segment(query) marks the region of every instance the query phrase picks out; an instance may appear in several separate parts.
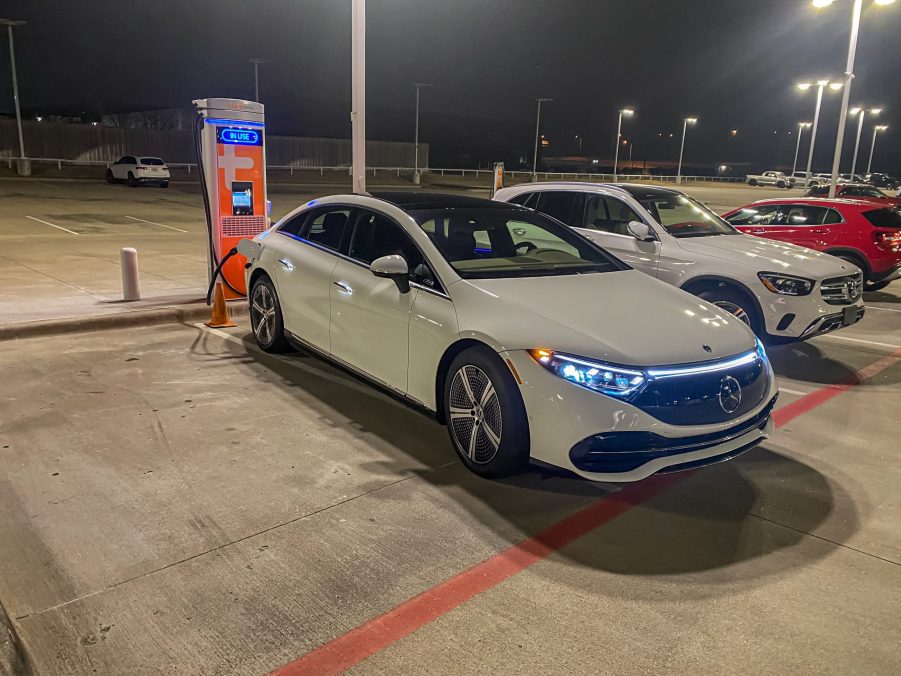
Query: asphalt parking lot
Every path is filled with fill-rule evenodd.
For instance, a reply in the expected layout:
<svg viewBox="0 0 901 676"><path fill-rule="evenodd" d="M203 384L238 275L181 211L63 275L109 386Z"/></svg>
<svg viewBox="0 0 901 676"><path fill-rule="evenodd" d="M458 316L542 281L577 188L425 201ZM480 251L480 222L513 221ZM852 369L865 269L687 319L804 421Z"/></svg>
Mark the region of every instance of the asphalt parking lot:
<svg viewBox="0 0 901 676"><path fill-rule="evenodd" d="M18 340L0 352L0 369L7 384L0 402L0 596L37 674L203 674L294 673L685 673L898 673L901 669L901 509L897 414L901 398L901 282L866 297L868 312L862 323L833 335L770 351L782 390L776 416L780 428L769 442L732 462L625 486L592 483L536 468L501 483L479 479L457 462L444 429L429 418L308 353L269 356L257 350L245 325L223 331L190 324ZM69 311L116 298L118 247L137 245L151 293L188 296L204 285L203 215L191 186L134 190L118 186L1 181L0 241L7 245L0 279L14 289L26 275L37 298L60 286L72 289ZM760 188L690 188L696 196L722 210L760 197ZM309 198L302 188L274 188L276 217Z"/></svg>

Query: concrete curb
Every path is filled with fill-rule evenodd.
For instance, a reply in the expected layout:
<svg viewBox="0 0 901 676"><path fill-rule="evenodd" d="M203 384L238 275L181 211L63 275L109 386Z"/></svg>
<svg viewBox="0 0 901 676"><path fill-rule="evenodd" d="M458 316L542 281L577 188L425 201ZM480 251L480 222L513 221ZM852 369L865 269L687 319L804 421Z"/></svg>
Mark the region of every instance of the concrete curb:
<svg viewBox="0 0 901 676"><path fill-rule="evenodd" d="M30 668L22 645L1 603L0 606L0 676L29 676L32 672Z"/></svg>
<svg viewBox="0 0 901 676"><path fill-rule="evenodd" d="M177 323L187 324L209 319L212 309L203 302L194 304L133 311L105 315L87 316L26 322L16 324L0 325L0 341L4 341L65 334ZM232 316L247 316L247 304L243 299L228 302L229 311Z"/></svg>

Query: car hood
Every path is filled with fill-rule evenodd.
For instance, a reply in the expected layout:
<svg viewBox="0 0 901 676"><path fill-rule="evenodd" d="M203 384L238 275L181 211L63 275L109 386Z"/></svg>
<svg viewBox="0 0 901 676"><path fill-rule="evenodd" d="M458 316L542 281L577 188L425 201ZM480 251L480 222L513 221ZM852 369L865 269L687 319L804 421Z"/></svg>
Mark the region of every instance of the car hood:
<svg viewBox="0 0 901 676"><path fill-rule="evenodd" d="M500 350L543 348L604 360L623 365L647 366L693 363L737 354L755 348L755 339L750 329L731 315L687 293L636 270L592 274L476 280L460 280L449 287L457 312L461 336L487 340Z"/></svg>
<svg viewBox="0 0 901 676"><path fill-rule="evenodd" d="M713 257L749 268L753 268L755 272L782 272L816 280L855 273L856 267L829 254L791 244L749 235L741 234L678 239L678 245L685 250L700 255Z"/></svg>

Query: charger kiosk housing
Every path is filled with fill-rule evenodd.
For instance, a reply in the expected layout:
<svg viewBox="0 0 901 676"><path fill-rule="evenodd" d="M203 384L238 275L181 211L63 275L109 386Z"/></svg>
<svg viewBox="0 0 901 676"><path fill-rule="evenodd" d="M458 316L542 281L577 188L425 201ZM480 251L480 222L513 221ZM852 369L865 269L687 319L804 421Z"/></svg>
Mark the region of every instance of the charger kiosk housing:
<svg viewBox="0 0 901 676"><path fill-rule="evenodd" d="M208 98L193 101L202 120L202 126L199 131L199 150L211 224L209 256L210 279L219 262L241 239L254 237L268 228L268 203L266 179L264 106L258 102L223 98ZM222 266L222 275L228 284L224 287L226 298L238 298L247 293L244 275L245 257L238 253Z"/></svg>

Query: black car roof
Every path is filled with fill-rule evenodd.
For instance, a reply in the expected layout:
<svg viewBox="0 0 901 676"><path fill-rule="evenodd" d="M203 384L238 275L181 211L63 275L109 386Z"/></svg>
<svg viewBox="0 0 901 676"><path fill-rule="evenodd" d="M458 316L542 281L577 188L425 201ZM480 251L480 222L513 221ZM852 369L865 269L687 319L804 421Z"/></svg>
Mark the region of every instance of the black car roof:
<svg viewBox="0 0 901 676"><path fill-rule="evenodd" d="M521 208L516 205L492 200L464 195L414 191L398 191L394 192L380 192L372 193L373 197L392 204L406 211L455 208L503 209L507 210Z"/></svg>

